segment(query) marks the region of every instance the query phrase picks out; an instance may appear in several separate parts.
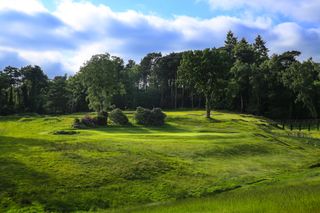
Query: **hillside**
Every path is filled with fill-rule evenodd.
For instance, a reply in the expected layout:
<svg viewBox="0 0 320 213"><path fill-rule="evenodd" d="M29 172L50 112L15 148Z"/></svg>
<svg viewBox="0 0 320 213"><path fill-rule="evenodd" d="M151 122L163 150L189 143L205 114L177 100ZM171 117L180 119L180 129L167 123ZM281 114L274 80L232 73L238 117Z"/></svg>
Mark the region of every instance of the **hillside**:
<svg viewBox="0 0 320 213"><path fill-rule="evenodd" d="M177 112L167 112L167 123L164 127L152 128L135 125L124 127L113 126L89 130L77 130L74 135L54 135L57 130L75 131L70 128L73 118L83 116L79 114L60 116L14 116L0 117L0 211L14 210L55 211L80 211L118 209L114 211L174 212L225 211L251 211L260 207L268 211L285 211L287 205L298 211L311 211L320 208L320 180L319 175L320 133L316 131L306 132L298 137L269 123L265 118L224 112L214 112L211 120L205 119L203 111L181 111ZM127 113L131 118L132 112Z"/></svg>

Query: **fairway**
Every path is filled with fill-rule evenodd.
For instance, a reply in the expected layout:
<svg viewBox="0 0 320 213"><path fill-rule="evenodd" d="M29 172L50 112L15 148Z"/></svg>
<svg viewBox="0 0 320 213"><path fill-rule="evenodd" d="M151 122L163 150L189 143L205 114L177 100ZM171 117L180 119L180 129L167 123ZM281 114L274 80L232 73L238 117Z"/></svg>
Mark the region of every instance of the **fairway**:
<svg viewBox="0 0 320 213"><path fill-rule="evenodd" d="M125 127L110 125L106 127L87 130L73 130L71 125L74 118L83 116L83 113L63 116L12 116L0 117L0 212L20 210L39 212L43 211L58 212L86 211L125 212L131 211L136 212L245 212L256 211L259 207L259 212L304 212L314 212L320 208L320 173L319 162L320 146L319 133L315 130L305 133L303 138L295 137L271 124L266 118L223 112L213 112L212 119L205 119L203 111L171 111L167 113L166 124L162 127L144 127L135 124L132 119L132 112L126 112L130 119L132 125ZM62 135L56 134L58 130L74 131L75 135Z"/></svg>

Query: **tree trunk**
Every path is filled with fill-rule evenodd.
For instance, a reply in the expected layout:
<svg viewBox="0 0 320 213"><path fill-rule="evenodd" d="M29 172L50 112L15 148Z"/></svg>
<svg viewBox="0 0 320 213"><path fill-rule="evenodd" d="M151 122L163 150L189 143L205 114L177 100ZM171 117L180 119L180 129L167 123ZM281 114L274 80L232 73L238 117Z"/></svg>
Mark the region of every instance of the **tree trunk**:
<svg viewBox="0 0 320 213"><path fill-rule="evenodd" d="M194 95L192 91L191 92L191 107L193 110L194 106Z"/></svg>
<svg viewBox="0 0 320 213"><path fill-rule="evenodd" d="M208 95L206 95L206 118L210 118L211 108L210 99Z"/></svg>
<svg viewBox="0 0 320 213"><path fill-rule="evenodd" d="M177 109L177 89L178 91L177 84L177 80L173 81L175 82L174 86L175 88L175 92L174 97L175 95L174 104L174 108Z"/></svg>
<svg viewBox="0 0 320 213"><path fill-rule="evenodd" d="M245 112L244 111L244 102L242 94L240 97L241 107L241 113Z"/></svg>
<svg viewBox="0 0 320 213"><path fill-rule="evenodd" d="M181 101L181 108L184 108L184 96L185 90L183 86L182 88Z"/></svg>

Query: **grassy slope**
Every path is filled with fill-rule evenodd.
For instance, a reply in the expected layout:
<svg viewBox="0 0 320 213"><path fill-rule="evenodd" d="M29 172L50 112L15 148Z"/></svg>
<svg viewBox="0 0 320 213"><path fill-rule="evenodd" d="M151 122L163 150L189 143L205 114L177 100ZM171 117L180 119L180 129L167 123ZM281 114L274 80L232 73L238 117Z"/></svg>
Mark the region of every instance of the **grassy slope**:
<svg viewBox="0 0 320 213"><path fill-rule="evenodd" d="M218 212L239 210L248 211L259 207L275 211L286 204L277 204L277 200L282 199L293 202L292 208L300 202L309 204L297 206L315 208L320 208L319 204L315 206L309 203L319 203L320 168L308 169L309 166L320 162L320 141L316 139L287 136L286 132L272 127L264 119L229 113L215 112L211 121L204 119L203 112L197 111L168 112L167 126L159 128L147 128L139 126L123 127L112 127L90 130L80 130L80 134L69 136L53 135L53 131L69 129L75 115L54 117L0 117L0 211L11 209L30 209L56 211L66 211L115 208L129 206L137 206L150 203L170 202L181 199L208 196L212 198L184 201L157 207L136 209L136 211L154 212L183 212L187 209L192 212L217 210ZM310 135L319 139L319 133L315 131ZM300 199L289 199L290 195ZM264 201L264 193L268 199Z"/></svg>

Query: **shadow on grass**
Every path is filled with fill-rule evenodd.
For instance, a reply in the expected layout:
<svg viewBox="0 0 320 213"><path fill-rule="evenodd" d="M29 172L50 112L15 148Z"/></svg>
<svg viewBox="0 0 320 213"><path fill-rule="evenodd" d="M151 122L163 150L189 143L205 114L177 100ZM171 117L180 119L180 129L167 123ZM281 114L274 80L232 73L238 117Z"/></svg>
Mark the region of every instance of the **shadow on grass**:
<svg viewBox="0 0 320 213"><path fill-rule="evenodd" d="M56 171L61 172L60 168L53 166L53 171L50 165L57 163L61 163L60 158L54 159L48 158L42 155L40 156L38 151L34 151L33 147L39 146L45 149L42 153L53 152L52 147L61 144L61 142L52 142L44 140L8 137L0 136L0 212L6 212L12 208L17 209L31 207L40 204L46 212L62 212L87 211L93 208L108 208L110 204L108 199L102 200L93 192L92 188L88 188L84 185L79 184L78 177L74 177L67 179L60 177ZM66 149L64 146L62 150L56 150L64 154L70 154L66 157L74 157L77 147L72 149ZM70 167L78 163L75 159L70 159ZM79 148L88 150L92 147L83 146Z"/></svg>
<svg viewBox="0 0 320 213"><path fill-rule="evenodd" d="M90 129L90 130L108 133L119 133L124 134L122 133L135 134L145 134L157 132L187 132L188 130L182 128L178 128L178 127L171 124L166 123L165 125L161 126L145 126L132 124L125 126L121 126L111 125L106 127L102 127L93 129Z"/></svg>

